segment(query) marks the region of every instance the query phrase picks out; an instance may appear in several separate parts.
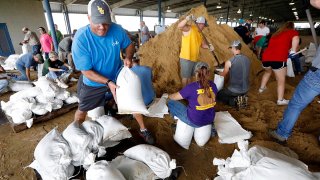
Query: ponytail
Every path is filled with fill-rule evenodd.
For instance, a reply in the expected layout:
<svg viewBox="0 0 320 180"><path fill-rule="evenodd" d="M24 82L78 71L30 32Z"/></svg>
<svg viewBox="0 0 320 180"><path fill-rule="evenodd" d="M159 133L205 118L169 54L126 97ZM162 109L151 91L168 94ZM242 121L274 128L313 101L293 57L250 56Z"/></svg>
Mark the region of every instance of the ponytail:
<svg viewBox="0 0 320 180"><path fill-rule="evenodd" d="M210 73L206 66L203 66L197 70L197 78L199 82L201 87L204 89L204 93L206 94L208 98L213 98L210 92L210 85L208 77L209 73Z"/></svg>

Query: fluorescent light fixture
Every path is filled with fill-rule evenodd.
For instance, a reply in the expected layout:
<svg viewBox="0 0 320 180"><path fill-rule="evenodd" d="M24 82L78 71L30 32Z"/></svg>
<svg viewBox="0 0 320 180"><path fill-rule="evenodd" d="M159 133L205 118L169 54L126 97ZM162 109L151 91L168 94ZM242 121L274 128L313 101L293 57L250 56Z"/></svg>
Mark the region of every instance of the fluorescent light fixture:
<svg viewBox="0 0 320 180"><path fill-rule="evenodd" d="M294 5L295 3L294 4L293 0L288 4L290 5Z"/></svg>
<svg viewBox="0 0 320 180"><path fill-rule="evenodd" d="M215 7L218 9L221 9L222 7L220 3L217 3L219 4Z"/></svg>
<svg viewBox="0 0 320 180"><path fill-rule="evenodd" d="M252 17L253 15L251 12L249 16Z"/></svg>
<svg viewBox="0 0 320 180"><path fill-rule="evenodd" d="M268 20L271 21L271 19Z"/></svg>
<svg viewBox="0 0 320 180"><path fill-rule="evenodd" d="M297 16L299 14L296 12L296 11L292 13Z"/></svg>
<svg viewBox="0 0 320 180"><path fill-rule="evenodd" d="M273 23L275 20L272 20Z"/></svg>
<svg viewBox="0 0 320 180"><path fill-rule="evenodd" d="M259 19L261 19L261 16L259 16Z"/></svg>
<svg viewBox="0 0 320 180"><path fill-rule="evenodd" d="M296 20L299 20L299 18L300 17L296 16Z"/></svg>
<svg viewBox="0 0 320 180"><path fill-rule="evenodd" d="M295 7L291 9L294 11L297 9Z"/></svg>
<svg viewBox="0 0 320 180"><path fill-rule="evenodd" d="M168 6L166 12L172 12L172 9L171 11L170 6Z"/></svg>
<svg viewBox="0 0 320 180"><path fill-rule="evenodd" d="M239 8L240 9L236 12L239 14L241 13L241 9Z"/></svg>

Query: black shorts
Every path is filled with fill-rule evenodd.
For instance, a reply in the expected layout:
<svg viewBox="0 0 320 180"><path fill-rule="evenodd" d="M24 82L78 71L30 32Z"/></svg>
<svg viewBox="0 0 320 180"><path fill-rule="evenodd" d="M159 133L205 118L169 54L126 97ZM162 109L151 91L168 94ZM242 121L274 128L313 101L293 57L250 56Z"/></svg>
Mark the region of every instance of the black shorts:
<svg viewBox="0 0 320 180"><path fill-rule="evenodd" d="M287 63L285 62L284 62L268 61L266 62L262 62L263 66L263 68L270 68L271 66L272 70L277 70L287 67Z"/></svg>
<svg viewBox="0 0 320 180"><path fill-rule="evenodd" d="M78 81L77 87L77 91L79 100L79 104L78 108L81 112L82 111L86 112L93 109L97 107L104 106L105 104L105 96L106 92L110 91L108 87L106 86L100 87L96 87L88 86L83 83L83 75L81 75Z"/></svg>

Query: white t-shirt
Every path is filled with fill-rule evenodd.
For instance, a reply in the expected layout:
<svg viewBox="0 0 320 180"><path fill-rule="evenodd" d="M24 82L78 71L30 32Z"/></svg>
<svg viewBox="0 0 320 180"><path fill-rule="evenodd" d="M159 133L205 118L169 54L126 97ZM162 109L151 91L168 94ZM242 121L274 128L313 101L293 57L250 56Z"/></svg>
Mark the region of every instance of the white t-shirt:
<svg viewBox="0 0 320 180"><path fill-rule="evenodd" d="M269 28L265 26L264 28L259 28L261 27L256 28L256 32L257 36L261 36L259 35L265 36L270 33L270 29Z"/></svg>

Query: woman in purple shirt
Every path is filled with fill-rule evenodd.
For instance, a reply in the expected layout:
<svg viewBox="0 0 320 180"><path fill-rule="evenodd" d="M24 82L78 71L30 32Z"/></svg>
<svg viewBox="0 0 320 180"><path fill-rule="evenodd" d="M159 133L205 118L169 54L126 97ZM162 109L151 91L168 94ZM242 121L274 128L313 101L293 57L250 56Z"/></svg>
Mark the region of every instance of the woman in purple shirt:
<svg viewBox="0 0 320 180"><path fill-rule="evenodd" d="M197 81L189 84L181 90L173 94L169 95L168 107L171 115L176 117L186 124L194 128L199 128L207 125L211 125L214 119L215 115L215 109L217 89L216 85L209 79L210 71L209 73L209 68L207 64L202 62L198 62L195 68L195 72ZM177 100L181 100L184 99L188 101L188 105L187 106Z"/></svg>

